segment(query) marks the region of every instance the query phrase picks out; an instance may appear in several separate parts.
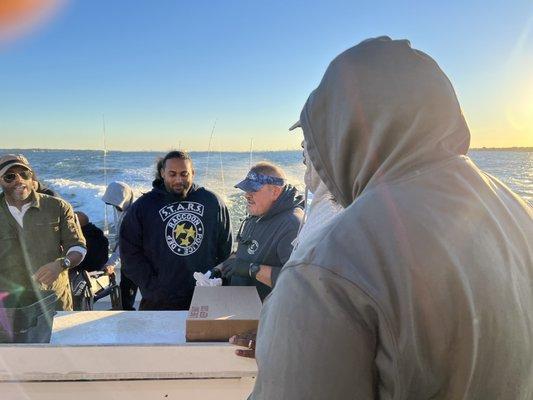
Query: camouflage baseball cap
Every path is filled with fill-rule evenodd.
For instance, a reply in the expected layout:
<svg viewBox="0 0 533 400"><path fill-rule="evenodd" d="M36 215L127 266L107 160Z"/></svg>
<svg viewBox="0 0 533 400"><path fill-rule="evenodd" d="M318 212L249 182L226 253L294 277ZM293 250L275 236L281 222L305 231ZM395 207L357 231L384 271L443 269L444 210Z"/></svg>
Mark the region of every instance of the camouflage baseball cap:
<svg viewBox="0 0 533 400"><path fill-rule="evenodd" d="M22 155L8 154L0 157L0 177L4 175L11 167L16 166L21 166L26 168L31 171L32 169L27 159Z"/></svg>

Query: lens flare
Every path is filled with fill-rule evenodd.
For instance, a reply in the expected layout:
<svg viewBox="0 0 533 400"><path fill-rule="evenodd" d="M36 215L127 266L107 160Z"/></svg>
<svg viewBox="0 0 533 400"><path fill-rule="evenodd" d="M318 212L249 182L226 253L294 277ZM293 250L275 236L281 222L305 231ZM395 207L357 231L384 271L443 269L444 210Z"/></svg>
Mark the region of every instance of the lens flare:
<svg viewBox="0 0 533 400"><path fill-rule="evenodd" d="M17 285L14 289L9 292L5 291L0 291L0 329L6 333L10 340L12 340L14 335L12 323L11 322L7 315L5 304L5 302L9 297L13 298L18 298L23 291L24 293L24 288L19 285Z"/></svg>
<svg viewBox="0 0 533 400"><path fill-rule="evenodd" d="M517 90L512 100L509 101L506 108L506 116L508 121L512 127L519 131L533 134L533 77L528 85L523 85L519 91Z"/></svg>
<svg viewBox="0 0 533 400"><path fill-rule="evenodd" d="M40 26L49 21L66 2L63 0L0 0L0 44L10 42L20 37L30 33Z"/></svg>
<svg viewBox="0 0 533 400"><path fill-rule="evenodd" d="M505 113L506 121L509 125L519 136L518 141L526 146L531 146L533 142L533 74L531 73L533 65L533 58L528 44L530 40L533 29L533 15L531 15L525 23L518 36L507 61L507 88L503 95L505 102Z"/></svg>

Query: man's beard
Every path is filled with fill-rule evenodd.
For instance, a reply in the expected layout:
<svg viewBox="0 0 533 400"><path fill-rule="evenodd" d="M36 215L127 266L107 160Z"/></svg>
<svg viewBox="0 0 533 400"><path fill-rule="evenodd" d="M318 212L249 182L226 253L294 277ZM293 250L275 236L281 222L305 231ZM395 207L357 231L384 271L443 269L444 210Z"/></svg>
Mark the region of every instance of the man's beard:
<svg viewBox="0 0 533 400"><path fill-rule="evenodd" d="M309 157L306 144L304 144L303 158L303 163L305 164L306 168L304 175L304 181L305 185L311 193L315 193L321 183L321 179L313 166Z"/></svg>
<svg viewBox="0 0 533 400"><path fill-rule="evenodd" d="M179 191L171 190L167 190L172 196L178 198L176 199L182 200L186 198L190 189L190 186L186 187L183 187L183 189Z"/></svg>
<svg viewBox="0 0 533 400"><path fill-rule="evenodd" d="M188 190L183 190L179 192L173 192L174 196L181 200L185 199L187 196Z"/></svg>
<svg viewBox="0 0 533 400"><path fill-rule="evenodd" d="M13 199L18 202L22 202L27 200L30 197L31 193L31 189L26 185L27 186L23 189L19 190L15 189L12 190L10 194Z"/></svg>

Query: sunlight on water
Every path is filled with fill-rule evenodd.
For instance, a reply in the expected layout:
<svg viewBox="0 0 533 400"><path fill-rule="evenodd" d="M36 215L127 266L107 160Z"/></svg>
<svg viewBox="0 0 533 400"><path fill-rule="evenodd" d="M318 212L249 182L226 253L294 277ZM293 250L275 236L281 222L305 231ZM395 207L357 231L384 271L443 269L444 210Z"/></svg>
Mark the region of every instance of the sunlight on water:
<svg viewBox="0 0 533 400"><path fill-rule="evenodd" d="M531 204L533 204L533 152L494 151L471 151L469 155L480 168L501 180L520 196Z"/></svg>

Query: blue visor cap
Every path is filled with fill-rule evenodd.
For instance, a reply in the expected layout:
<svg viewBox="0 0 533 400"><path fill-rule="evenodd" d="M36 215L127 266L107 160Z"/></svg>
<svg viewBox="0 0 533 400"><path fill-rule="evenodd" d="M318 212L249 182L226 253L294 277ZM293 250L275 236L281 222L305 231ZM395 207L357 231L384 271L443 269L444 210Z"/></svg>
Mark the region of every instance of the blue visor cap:
<svg viewBox="0 0 533 400"><path fill-rule="evenodd" d="M285 186L285 180L281 178L271 176L253 172L249 172L244 180L235 185L234 187L242 190L246 192L255 192L261 189L264 185L268 184L278 186Z"/></svg>

